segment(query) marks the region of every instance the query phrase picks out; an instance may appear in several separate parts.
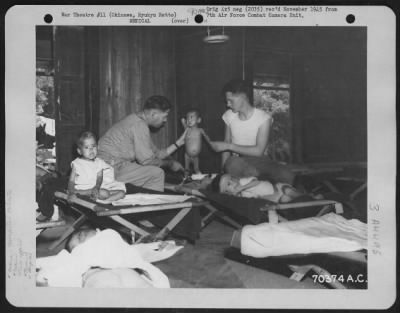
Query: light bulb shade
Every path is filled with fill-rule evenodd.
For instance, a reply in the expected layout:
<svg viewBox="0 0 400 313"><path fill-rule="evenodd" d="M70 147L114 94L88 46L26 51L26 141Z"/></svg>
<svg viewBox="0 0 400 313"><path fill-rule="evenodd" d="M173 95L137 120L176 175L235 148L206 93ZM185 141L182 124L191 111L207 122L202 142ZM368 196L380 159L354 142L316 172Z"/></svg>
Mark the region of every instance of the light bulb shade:
<svg viewBox="0 0 400 313"><path fill-rule="evenodd" d="M226 34L222 34L218 35L209 35L205 37L204 37L203 41L206 43L221 43L225 42L229 40L229 36L225 35Z"/></svg>

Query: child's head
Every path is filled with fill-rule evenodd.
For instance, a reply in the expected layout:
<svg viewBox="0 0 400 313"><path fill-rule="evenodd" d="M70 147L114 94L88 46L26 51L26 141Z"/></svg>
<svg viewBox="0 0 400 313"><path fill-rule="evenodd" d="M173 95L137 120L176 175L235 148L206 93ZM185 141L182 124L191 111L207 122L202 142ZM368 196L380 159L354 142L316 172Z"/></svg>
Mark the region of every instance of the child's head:
<svg viewBox="0 0 400 313"><path fill-rule="evenodd" d="M237 188L239 184L239 179L235 178L228 174L221 174L216 176L212 182L212 190L216 192L224 193L229 194L235 194L236 192L236 188Z"/></svg>
<svg viewBox="0 0 400 313"><path fill-rule="evenodd" d="M66 246L67 250L70 252L76 247L96 235L96 233L97 233L95 229L88 228L86 229L82 229L74 233L69 240Z"/></svg>
<svg viewBox="0 0 400 313"><path fill-rule="evenodd" d="M201 123L201 115L199 110L194 108L192 109L190 109L186 114L186 123L187 127L195 127L199 124Z"/></svg>
<svg viewBox="0 0 400 313"><path fill-rule="evenodd" d="M92 160L96 158L97 154L97 142L96 137L92 132L88 131L83 131L78 138L77 143L77 151L80 156L86 159L88 159Z"/></svg>

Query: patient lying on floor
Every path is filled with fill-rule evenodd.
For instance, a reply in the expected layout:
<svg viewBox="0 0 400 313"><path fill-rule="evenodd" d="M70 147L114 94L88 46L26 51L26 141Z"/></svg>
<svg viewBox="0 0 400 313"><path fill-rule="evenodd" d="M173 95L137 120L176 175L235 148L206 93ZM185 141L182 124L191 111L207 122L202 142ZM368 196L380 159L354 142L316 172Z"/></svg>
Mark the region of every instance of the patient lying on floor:
<svg viewBox="0 0 400 313"><path fill-rule="evenodd" d="M299 197L304 196L304 194L295 189L293 186L283 183L277 183L274 185L268 181L261 181L254 177L238 178L232 176L228 174L222 174L215 177L211 184L213 191L249 198L261 198L278 203L285 203L290 202ZM318 195L315 198L321 199Z"/></svg>
<svg viewBox="0 0 400 313"><path fill-rule="evenodd" d="M136 268L105 268L96 267L88 269L82 277L82 287L87 288L151 288L155 287L150 283L150 277L148 272L142 269ZM67 250L71 251L97 234L97 230L88 228L80 230L74 233L67 244Z"/></svg>
<svg viewBox="0 0 400 313"><path fill-rule="evenodd" d="M49 286L103 288L107 287L124 288L128 287L133 288L170 288L168 277L150 262L156 262L168 258L177 252L183 246L176 246L174 242L164 242L130 245L115 231L111 229L100 230L88 229L82 229L73 234L67 245L69 251L63 250L58 254L54 256L37 259L36 266L39 270L37 274L37 282L45 283Z"/></svg>
<svg viewBox="0 0 400 313"><path fill-rule="evenodd" d="M86 271L82 277L82 287L85 288L150 288L155 287L149 283L148 278L149 277L147 272L141 269L135 268L106 268L94 267ZM71 252L75 248L96 235L97 231L93 229L83 229L72 235L70 240L67 245L67 249Z"/></svg>

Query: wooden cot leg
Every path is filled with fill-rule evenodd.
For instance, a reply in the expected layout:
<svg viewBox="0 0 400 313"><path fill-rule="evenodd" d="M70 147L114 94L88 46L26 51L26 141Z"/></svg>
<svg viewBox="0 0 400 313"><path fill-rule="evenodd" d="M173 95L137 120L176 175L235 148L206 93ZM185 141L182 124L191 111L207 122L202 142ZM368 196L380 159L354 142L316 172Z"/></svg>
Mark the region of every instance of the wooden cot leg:
<svg viewBox="0 0 400 313"><path fill-rule="evenodd" d="M163 227L160 231L155 234L151 234L147 233L147 235L142 235L136 242L136 243L140 243L144 242L146 243L159 241L163 240L167 237L171 230L173 230L176 225L184 218L191 209L191 207L185 207L187 208L182 208L170 221L168 224Z"/></svg>
<svg viewBox="0 0 400 313"><path fill-rule="evenodd" d="M277 212L274 210L269 210L268 213L268 222L271 224L277 224L279 222L279 218Z"/></svg>
<svg viewBox="0 0 400 313"><path fill-rule="evenodd" d="M55 249L57 247L67 238L77 229L88 219L87 216L83 215L82 215L64 232L60 238L49 246L48 249L51 250Z"/></svg>
<svg viewBox="0 0 400 313"><path fill-rule="evenodd" d="M316 215L316 217L319 217L325 215L328 211L329 213L332 207L330 206L332 205L325 205Z"/></svg>
<svg viewBox="0 0 400 313"><path fill-rule="evenodd" d="M142 236L146 236L150 234L137 226L131 223L125 219L119 216L108 216L112 219L118 223L126 227L132 231L141 235Z"/></svg>
<svg viewBox="0 0 400 313"><path fill-rule="evenodd" d="M210 204L208 203L204 205L210 212L209 214L202 219L202 226L203 228L211 222L211 218L216 215L227 223L231 226L236 229L239 229L243 226L241 225L229 217L225 215Z"/></svg>
<svg viewBox="0 0 400 313"><path fill-rule="evenodd" d="M155 237L155 241L160 240L162 240L167 237L167 236L172 229L188 214L191 209L191 207L186 207L188 208L183 208L176 214L172 220L157 233Z"/></svg>
<svg viewBox="0 0 400 313"><path fill-rule="evenodd" d="M225 215L219 214L221 212L218 212L218 217L219 217L233 227L233 228L238 229L242 228L242 225L239 224L229 217Z"/></svg>
<svg viewBox="0 0 400 313"><path fill-rule="evenodd" d="M311 270L311 266L309 265L302 265L304 266L296 265L290 265L288 266L293 272L293 274L288 278L298 282L302 281L306 274Z"/></svg>
<svg viewBox="0 0 400 313"><path fill-rule="evenodd" d="M205 205L205 206L209 211L209 213L205 216L202 218L201 223L201 227L203 228L207 226L212 220L213 218L217 213L217 209L210 205Z"/></svg>
<svg viewBox="0 0 400 313"><path fill-rule="evenodd" d="M360 193L367 188L367 184L366 182L364 183L355 190L349 195L350 200L353 201L359 193Z"/></svg>
<svg viewBox="0 0 400 313"><path fill-rule="evenodd" d="M332 182L327 180L324 180L323 182L332 192L341 193L338 188L334 186Z"/></svg>
<svg viewBox="0 0 400 313"><path fill-rule="evenodd" d="M335 206L335 210L336 214L343 214L344 212L343 205L341 203L337 202L333 205Z"/></svg>

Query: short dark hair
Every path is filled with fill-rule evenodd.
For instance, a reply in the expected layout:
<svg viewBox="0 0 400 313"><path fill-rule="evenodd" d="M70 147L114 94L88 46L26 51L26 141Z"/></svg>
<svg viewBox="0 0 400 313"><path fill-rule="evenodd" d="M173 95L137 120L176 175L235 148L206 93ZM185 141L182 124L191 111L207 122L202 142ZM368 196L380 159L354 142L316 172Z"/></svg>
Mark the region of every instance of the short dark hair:
<svg viewBox="0 0 400 313"><path fill-rule="evenodd" d="M93 132L89 131L84 131L80 133L77 139L76 143L78 147L82 147L83 143L84 140L89 138L93 138L97 143L97 138L95 134Z"/></svg>
<svg viewBox="0 0 400 313"><path fill-rule="evenodd" d="M201 113L199 109L194 107L195 108L189 108L191 109L187 110L186 115L190 113L194 113L198 116L196 117L201 117Z"/></svg>
<svg viewBox="0 0 400 313"><path fill-rule="evenodd" d="M242 93L246 95L249 101L252 102L252 92L253 88L252 87L252 83L249 81L241 79L231 79L223 88L222 90L224 97L227 92L231 92L234 94Z"/></svg>
<svg viewBox="0 0 400 313"><path fill-rule="evenodd" d="M77 230L71 235L66 244L65 247L68 252L70 252L72 251L74 247L72 245L73 240L79 238L80 234L89 233L97 230L94 230L96 229L89 227L85 226L81 229Z"/></svg>
<svg viewBox="0 0 400 313"><path fill-rule="evenodd" d="M224 174L220 173L222 174L219 174L212 180L211 185L211 191L219 193L220 191L220 183L221 179Z"/></svg>
<svg viewBox="0 0 400 313"><path fill-rule="evenodd" d="M143 108L145 110L149 110L154 109L159 110L163 112L165 112L171 109L172 106L169 100L165 97L163 96L156 95L149 97L145 102Z"/></svg>

